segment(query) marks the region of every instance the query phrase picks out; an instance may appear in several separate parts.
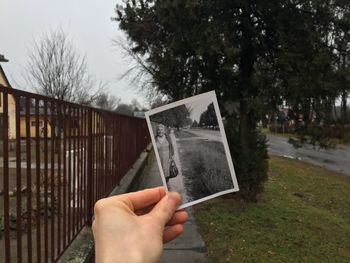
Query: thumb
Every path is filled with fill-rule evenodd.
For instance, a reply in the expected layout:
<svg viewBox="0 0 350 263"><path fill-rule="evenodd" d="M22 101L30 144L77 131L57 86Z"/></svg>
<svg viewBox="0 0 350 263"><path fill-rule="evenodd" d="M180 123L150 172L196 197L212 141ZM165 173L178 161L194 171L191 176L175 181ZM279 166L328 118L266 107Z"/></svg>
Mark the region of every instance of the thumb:
<svg viewBox="0 0 350 263"><path fill-rule="evenodd" d="M177 207L179 206L181 198L179 194L176 192L169 192L157 203L149 214L151 217L158 221L161 225L165 226L168 221L172 218L174 213L175 213Z"/></svg>

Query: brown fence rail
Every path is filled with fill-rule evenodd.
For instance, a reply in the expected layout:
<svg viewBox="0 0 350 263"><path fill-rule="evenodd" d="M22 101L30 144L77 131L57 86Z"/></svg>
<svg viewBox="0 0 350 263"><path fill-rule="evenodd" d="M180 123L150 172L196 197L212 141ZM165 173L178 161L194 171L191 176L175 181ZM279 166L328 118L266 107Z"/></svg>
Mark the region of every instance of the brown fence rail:
<svg viewBox="0 0 350 263"><path fill-rule="evenodd" d="M119 115L114 113L62 101L39 95L0 86L0 228L0 255L5 262L52 262L58 259L85 225L91 225L94 204L99 199L107 196L120 181L150 141L145 120Z"/></svg>

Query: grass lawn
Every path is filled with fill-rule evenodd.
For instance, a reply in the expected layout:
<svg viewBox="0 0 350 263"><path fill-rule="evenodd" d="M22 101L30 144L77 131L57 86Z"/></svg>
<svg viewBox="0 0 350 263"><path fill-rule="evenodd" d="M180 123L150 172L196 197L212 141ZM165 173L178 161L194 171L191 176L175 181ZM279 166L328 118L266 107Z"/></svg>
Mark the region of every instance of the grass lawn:
<svg viewBox="0 0 350 263"><path fill-rule="evenodd" d="M272 156L270 160L269 179L265 186L265 190L258 203L247 204L236 199L231 199L227 197L217 198L199 205L195 206L195 217L202 235L207 245L210 258L215 262L350 262L350 177L298 161Z"/></svg>

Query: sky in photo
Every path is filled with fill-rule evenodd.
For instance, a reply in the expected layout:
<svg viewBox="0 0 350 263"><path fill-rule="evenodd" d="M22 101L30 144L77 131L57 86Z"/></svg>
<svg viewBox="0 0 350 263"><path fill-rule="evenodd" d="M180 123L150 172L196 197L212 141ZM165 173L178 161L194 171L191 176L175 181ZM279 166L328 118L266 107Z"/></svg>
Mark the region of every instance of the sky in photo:
<svg viewBox="0 0 350 263"><path fill-rule="evenodd" d="M62 28L67 34L72 41L75 48L80 54L86 55L88 64L89 71L99 80L109 83L108 90L110 93L119 97L125 102L130 102L134 97L143 104L146 102L144 95L138 91L136 87L131 85L129 80L119 80L121 74L130 68L130 59L125 58L119 48L112 44L112 39L125 38L125 35L119 30L117 22L111 21L111 17L115 16L114 9L117 3L122 3L122 0L62 0L58 1L36 0L0 0L0 30L1 34L0 51L10 62L1 64L13 87L33 91L32 87L26 87L23 77L24 66L27 60L30 46L33 41L38 39L45 34L58 28Z"/></svg>
<svg viewBox="0 0 350 263"><path fill-rule="evenodd" d="M194 121L195 119L198 123L199 122L200 116L207 108L210 103L212 103L212 99L208 98L204 100L203 99L197 100L190 103L186 103L186 106L192 109L190 116L190 118Z"/></svg>

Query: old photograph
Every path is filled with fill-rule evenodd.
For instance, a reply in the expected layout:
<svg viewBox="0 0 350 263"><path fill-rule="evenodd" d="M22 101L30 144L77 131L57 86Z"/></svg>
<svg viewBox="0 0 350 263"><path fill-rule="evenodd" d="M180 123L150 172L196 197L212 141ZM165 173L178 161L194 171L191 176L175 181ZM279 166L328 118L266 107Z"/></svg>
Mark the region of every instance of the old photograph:
<svg viewBox="0 0 350 263"><path fill-rule="evenodd" d="M163 183L169 191L176 191L180 193L182 197L181 209L203 201L228 193L234 192L239 190L237 181L217 101L215 91L206 93L169 104L152 110L146 113L146 118L150 132Z"/></svg>

